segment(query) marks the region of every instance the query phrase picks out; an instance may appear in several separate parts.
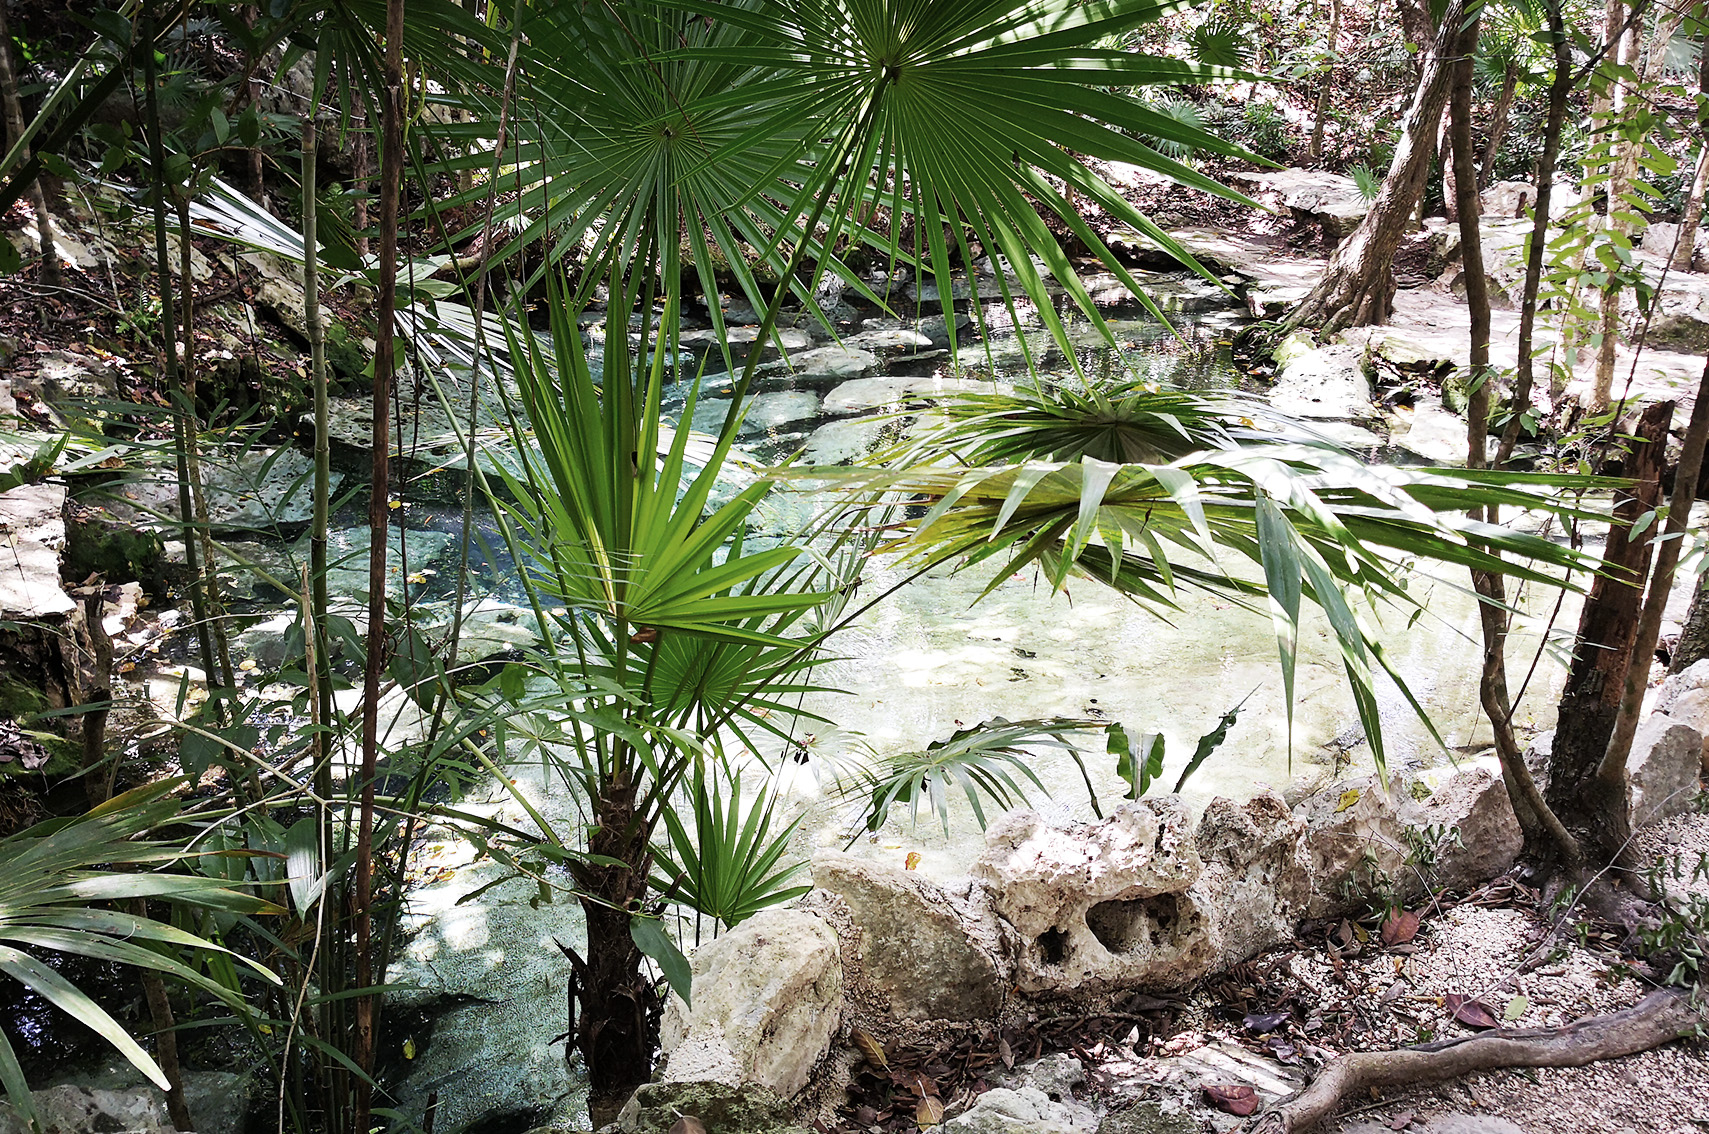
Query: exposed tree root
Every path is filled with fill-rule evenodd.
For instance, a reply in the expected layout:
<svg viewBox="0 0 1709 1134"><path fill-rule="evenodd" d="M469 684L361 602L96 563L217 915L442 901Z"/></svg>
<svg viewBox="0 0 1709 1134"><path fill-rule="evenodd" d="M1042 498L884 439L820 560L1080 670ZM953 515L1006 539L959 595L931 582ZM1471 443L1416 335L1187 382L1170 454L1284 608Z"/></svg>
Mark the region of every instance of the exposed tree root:
<svg viewBox="0 0 1709 1134"><path fill-rule="evenodd" d="M1645 1051L1685 1035L1709 1020L1703 1005L1694 1003L1692 990L1666 989L1651 993L1635 1006L1611 1014L1584 1019L1561 1028L1502 1031L1440 1041L1392 1051L1351 1053L1331 1061L1303 1092L1261 1117L1252 1134L1292 1134L1310 1129L1334 1112L1343 1099L1367 1094L1371 1088L1388 1088L1445 1079L1479 1071L1508 1067L1571 1067Z"/></svg>

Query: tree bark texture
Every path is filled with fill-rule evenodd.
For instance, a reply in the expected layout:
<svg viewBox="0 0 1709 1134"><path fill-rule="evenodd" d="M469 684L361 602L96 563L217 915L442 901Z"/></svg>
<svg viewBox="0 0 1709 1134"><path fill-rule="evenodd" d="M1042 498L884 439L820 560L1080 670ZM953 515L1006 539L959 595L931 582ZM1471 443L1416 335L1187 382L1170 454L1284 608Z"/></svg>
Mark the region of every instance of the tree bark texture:
<svg viewBox="0 0 1709 1134"><path fill-rule="evenodd" d="M1700 227L1706 193L1709 189L1709 120L1700 119L1698 157L1694 176L1683 210L1678 240L1671 266L1675 271L1690 271L1693 267L1696 235ZM1709 115L1709 2L1700 1L1695 12L1701 29L1699 48L1699 114Z"/></svg>
<svg viewBox="0 0 1709 1134"><path fill-rule="evenodd" d="M1559 705L1556 731L1551 752L1548 803L1577 826L1590 817L1585 794L1606 750L1614 726L1650 564L1652 540L1630 536L1636 519L1655 508L1660 498L1667 432L1675 406L1670 400L1649 406L1640 417L1622 474L1635 482L1629 492L1617 492L1601 570L1594 580L1581 612L1576 648Z"/></svg>
<svg viewBox="0 0 1709 1134"><path fill-rule="evenodd" d="M1489 184L1494 164L1508 126L1517 87L1519 68L1516 63L1510 62L1505 69L1502 89L1492 111L1491 120L1477 175L1477 185L1480 192Z"/></svg>
<svg viewBox="0 0 1709 1134"><path fill-rule="evenodd" d="M1330 0L1330 17L1326 41L1328 60L1318 98L1308 156L1315 161L1322 159L1325 122L1329 112L1330 98L1334 85L1342 7L1341 0Z"/></svg>
<svg viewBox="0 0 1709 1134"><path fill-rule="evenodd" d="M4 104L8 143L23 136L26 127L19 95L14 45L10 33L6 0L0 0L0 99ZM44 173L30 180L27 192L37 223L39 249L41 257L39 280L44 288L58 288L62 283L59 260L51 228L51 220L42 180L48 175ZM30 155L27 149L20 154L21 160L28 161Z"/></svg>
<svg viewBox="0 0 1709 1134"><path fill-rule="evenodd" d="M1351 327L1385 323L1390 311L1395 287L1391 262L1424 189L1448 93L1450 56L1465 16L1464 0L1450 0L1437 34L1422 63L1420 77L1391 166L1376 201L1357 228L1333 253L1319 283L1285 322L1286 329L1309 328L1319 335L1329 335Z"/></svg>

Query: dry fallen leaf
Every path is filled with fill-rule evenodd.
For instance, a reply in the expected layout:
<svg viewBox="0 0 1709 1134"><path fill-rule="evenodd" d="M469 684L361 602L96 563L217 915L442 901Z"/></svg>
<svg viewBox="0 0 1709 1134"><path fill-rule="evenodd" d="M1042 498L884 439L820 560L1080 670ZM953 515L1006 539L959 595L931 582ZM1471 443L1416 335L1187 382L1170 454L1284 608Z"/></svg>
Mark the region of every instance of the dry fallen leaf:
<svg viewBox="0 0 1709 1134"><path fill-rule="evenodd" d="M1478 1000L1459 994L1450 993L1444 996L1444 1006L1456 1020L1470 1027L1481 1029L1495 1028L1499 1023L1489 1008Z"/></svg>
<svg viewBox="0 0 1709 1134"><path fill-rule="evenodd" d="M911 871L917 868L922 858L920 852L911 852L906 856L905 863L905 870Z"/></svg>
<svg viewBox="0 0 1709 1134"><path fill-rule="evenodd" d="M888 1063L882 1046L870 1034L856 1027L851 1034L851 1040L867 1062L880 1069L889 1070Z"/></svg>
<svg viewBox="0 0 1709 1134"><path fill-rule="evenodd" d="M1291 1018L1291 1013L1285 1012L1280 1012L1257 1014L1251 1014L1244 1017L1243 1024L1247 1030L1257 1034L1261 1034L1274 1031L1286 1024Z"/></svg>
<svg viewBox="0 0 1709 1134"><path fill-rule="evenodd" d="M1235 1085L1205 1085L1204 1091L1213 1105L1233 1115L1244 1117L1255 1113L1259 1104L1259 1099L1255 1090L1251 1086L1240 1084Z"/></svg>
<svg viewBox="0 0 1709 1134"><path fill-rule="evenodd" d="M669 1128L669 1134L708 1134L707 1128L699 1118L685 1115L678 1118L676 1122Z"/></svg>
<svg viewBox="0 0 1709 1134"><path fill-rule="evenodd" d="M941 1123L943 1119L945 1111L944 1105L941 1100L933 1096L928 1096L920 1099L916 1109L916 1120L919 1128L923 1130Z"/></svg>
<svg viewBox="0 0 1709 1134"><path fill-rule="evenodd" d="M1012 1049L1006 1040L999 1036L997 1048L999 1057L1007 1069L1013 1070L1015 1063L1015 1058Z"/></svg>
<svg viewBox="0 0 1709 1134"><path fill-rule="evenodd" d="M1359 802L1362 794L1359 788L1349 788L1340 795L1336 812L1338 814L1349 809Z"/></svg>
<svg viewBox="0 0 1709 1134"><path fill-rule="evenodd" d="M1399 1131L1411 1124L1415 1117L1415 1112L1408 1110L1395 1115L1388 1124L1389 1128L1395 1131Z"/></svg>
<svg viewBox="0 0 1709 1134"><path fill-rule="evenodd" d="M1386 946L1394 946L1409 943L1414 939L1420 926L1420 920L1416 913L1398 909L1390 912L1382 924L1380 932L1381 941Z"/></svg>

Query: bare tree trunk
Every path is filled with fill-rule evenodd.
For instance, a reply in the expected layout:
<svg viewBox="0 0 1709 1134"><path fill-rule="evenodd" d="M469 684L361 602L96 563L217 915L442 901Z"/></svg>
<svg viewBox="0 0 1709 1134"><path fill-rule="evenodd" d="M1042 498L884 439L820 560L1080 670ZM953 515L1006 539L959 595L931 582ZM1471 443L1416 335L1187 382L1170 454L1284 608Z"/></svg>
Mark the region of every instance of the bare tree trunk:
<svg viewBox="0 0 1709 1134"><path fill-rule="evenodd" d="M1391 166L1375 203L1355 231L1334 251L1318 285L1284 322L1287 331L1307 326L1322 336L1351 327L1385 322L1390 312L1394 289L1392 259L1422 193L1448 93L1449 55L1465 16L1464 0L1450 0L1438 33L1423 62L1420 77Z"/></svg>
<svg viewBox="0 0 1709 1134"><path fill-rule="evenodd" d="M182 1074L177 1046L174 1015L161 973L151 969L139 969L141 981L153 1028L157 1051L157 1061L168 1083L165 1095L169 1121L178 1131L193 1132L195 1128L188 1109L182 1083ZM146 900L139 898L131 901L131 911L137 918L148 917Z"/></svg>
<svg viewBox="0 0 1709 1134"><path fill-rule="evenodd" d="M1503 85L1492 112L1491 121L1478 172L1477 184L1480 192L1489 184L1492 170L1507 129L1516 92L1519 73L1518 64L1510 62L1505 70Z"/></svg>
<svg viewBox="0 0 1709 1134"><path fill-rule="evenodd" d="M1500 459L1504 463L1516 444L1522 415L1528 409L1535 382L1534 342L1537 307L1546 249L1554 180L1574 77L1572 54L1562 10L1563 0L1544 0L1549 39L1554 59L1554 69L1548 89L1548 107L1542 152L1537 163L1537 180L1532 229L1528 245L1518 333L1514 412L1502 436Z"/></svg>
<svg viewBox="0 0 1709 1134"><path fill-rule="evenodd" d="M1328 60L1318 98L1308 156L1314 161L1321 161L1324 132L1324 123L1328 115L1331 92L1334 86L1342 7L1341 0L1330 0L1330 16L1327 37L1327 48Z"/></svg>
<svg viewBox="0 0 1709 1134"><path fill-rule="evenodd" d="M14 47L10 33L6 0L0 0L0 98L3 102L9 142L22 137L26 128L19 96ZM62 283L58 254L52 233L47 198L43 185L44 173L31 181L27 193L36 216L40 255L40 283L45 288L59 288ZM27 161L31 155L27 148L20 153L20 160Z"/></svg>
<svg viewBox="0 0 1709 1134"><path fill-rule="evenodd" d="M1463 266L1470 320L1470 402L1467 413L1468 468L1487 468L1492 376L1490 369L1491 313L1482 250L1472 128L1473 59L1480 25L1475 17L1460 35L1453 58L1450 105L1450 146ZM1505 665L1505 642L1509 630L1504 576L1494 571L1472 571L1472 581L1479 598L1480 625L1484 646L1479 688L1482 707L1491 724L1504 784L1529 846L1538 849L1549 847L1575 866L1582 855L1576 841L1546 804L1520 749L1512 724L1512 706ZM1498 522L1495 508L1474 510L1472 518Z"/></svg>
<svg viewBox="0 0 1709 1134"><path fill-rule="evenodd" d="M378 309L372 407L372 474L370 490L369 602L362 712L360 804L355 870L357 953L356 1051L354 1059L364 1075L356 1081L353 1131L364 1132L370 1128L371 1087L367 1078L373 1071L380 1001L372 992L373 835L378 737L379 676L386 670L386 620L390 390L396 374L396 341L395 328L400 186L404 175L403 139L404 89L402 48L405 0L387 0L380 183Z"/></svg>
<svg viewBox="0 0 1709 1134"><path fill-rule="evenodd" d="M1606 411L1610 403L1620 328L1621 284L1613 280L1601 289L1597 330L1599 337L1591 396L1587 408L1594 413ZM1626 159L1627 146L1621 145L1617 149L1606 186L1607 202L1606 228L1615 233L1629 235L1630 225L1616 216L1627 208L1622 199L1629 181ZM1608 0L1606 15L1606 35L1610 41L1616 36L1622 37L1610 56L1616 64L1628 66L1636 61L1639 33L1636 27L1623 27L1625 20L1625 0ZM1624 115L1628 94L1625 82L1617 79L1610 81L1605 116L1597 118L1598 123L1617 123Z"/></svg>
<svg viewBox="0 0 1709 1134"><path fill-rule="evenodd" d="M1709 188L1709 137L1701 138L1695 174L1685 202L1675 253L1671 266L1674 271L1689 271L1693 268L1695 243L1703 212L1705 195ZM1699 86L1700 102L1709 101L1709 2L1701 0L1697 6L1697 19L1702 28L1699 49Z"/></svg>

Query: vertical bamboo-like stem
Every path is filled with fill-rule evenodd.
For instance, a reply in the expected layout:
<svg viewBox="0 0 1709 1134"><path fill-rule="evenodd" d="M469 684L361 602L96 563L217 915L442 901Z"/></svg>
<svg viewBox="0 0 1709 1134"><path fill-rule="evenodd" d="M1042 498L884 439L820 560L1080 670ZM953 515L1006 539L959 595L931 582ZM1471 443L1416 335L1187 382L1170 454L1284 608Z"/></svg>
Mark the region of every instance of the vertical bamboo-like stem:
<svg viewBox="0 0 1709 1134"><path fill-rule="evenodd" d="M155 172L152 185L155 255L165 340L163 358L172 412L181 540L185 549L186 564L192 580L199 580L203 572L190 497L187 426L183 412L181 382L172 316L175 307L166 233L165 153L159 115L154 51L146 48L142 53L144 62L145 102L150 160ZM207 679L212 682L215 671L214 651L206 605L200 585L192 585L190 595L199 651ZM152 12L144 12L140 35L151 45L155 39Z"/></svg>
<svg viewBox="0 0 1709 1134"><path fill-rule="evenodd" d="M386 556L389 518L389 395L395 372L395 331L399 189L403 175L403 75L402 52L405 0L387 0L380 183L378 320L371 437L373 469L370 491L369 616L365 661L361 756L361 795L355 870L357 946L356 1061L363 1075L355 1085L354 1131L368 1130L372 1090L367 1077L372 1073L379 1004L371 989L372 973L373 828L378 737L378 704L380 675L385 667Z"/></svg>
<svg viewBox="0 0 1709 1134"><path fill-rule="evenodd" d="M169 1083L165 1093L169 1120L178 1131L193 1131L195 1127L188 1110L182 1083L182 1075L176 1042L175 1019L162 977L158 971L142 967L139 972L154 1031L158 1065ZM130 902L133 915L139 918L148 918L146 899L138 898Z"/></svg>

